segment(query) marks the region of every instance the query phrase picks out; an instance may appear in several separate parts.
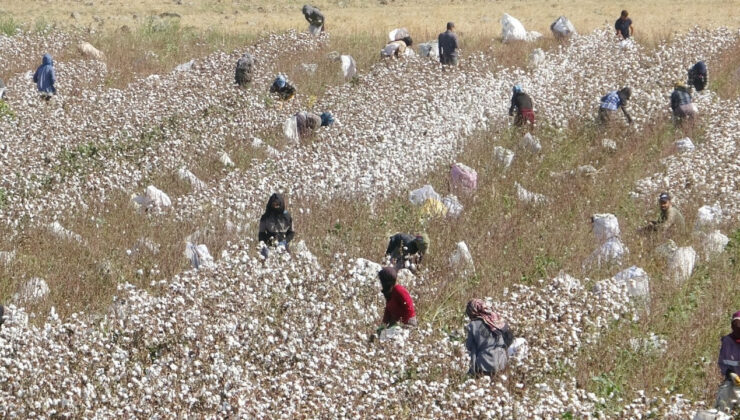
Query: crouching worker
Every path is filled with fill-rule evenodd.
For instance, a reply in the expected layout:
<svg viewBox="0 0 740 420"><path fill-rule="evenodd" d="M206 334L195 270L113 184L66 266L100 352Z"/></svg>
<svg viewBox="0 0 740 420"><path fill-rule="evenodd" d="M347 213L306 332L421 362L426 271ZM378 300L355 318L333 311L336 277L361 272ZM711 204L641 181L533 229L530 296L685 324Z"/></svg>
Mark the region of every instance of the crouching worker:
<svg viewBox="0 0 740 420"><path fill-rule="evenodd" d="M601 98L601 103L599 111L599 121L604 126L609 126L614 122L617 111L621 109L628 124L632 124L632 119L626 109L626 106L631 96L631 88L627 87L623 87L620 91L611 91Z"/></svg>
<svg viewBox="0 0 740 420"><path fill-rule="evenodd" d="M295 87L290 84L283 75L278 75L277 77L271 86L269 92L272 93L276 93L279 99L283 101L287 101L291 99L295 96L296 91Z"/></svg>
<svg viewBox="0 0 740 420"><path fill-rule="evenodd" d="M740 373L740 311L733 313L731 324L732 332L721 339L721 346L719 354L718 366L724 379L723 383L719 387L715 409L730 413L740 405Z"/></svg>
<svg viewBox="0 0 740 420"><path fill-rule="evenodd" d="M703 61L699 61L691 67L688 71L688 85L694 87L698 91L702 91L706 86L708 80L707 73L707 66Z"/></svg>
<svg viewBox="0 0 740 420"><path fill-rule="evenodd" d="M382 292L386 302L381 326L377 330L378 336L385 329L401 323L407 326L417 326L417 321L413 301L408 291L404 286L397 284L397 272L395 268L391 267L385 267L378 272L378 276L381 284Z"/></svg>
<svg viewBox="0 0 740 420"><path fill-rule="evenodd" d="M514 116L514 112L516 112L514 123L515 126L521 126L528 122L534 126L535 120L535 115L533 111L533 106L531 98L528 94L524 93L520 85L515 85L513 88L513 92L511 100L511 105L509 109L509 116Z"/></svg>
<svg viewBox="0 0 740 420"><path fill-rule="evenodd" d="M679 126L686 122L692 124L697 112L696 106L693 104L691 95L688 87L683 81L677 81L674 86L674 90L671 95L670 99L674 125Z"/></svg>
<svg viewBox="0 0 740 420"><path fill-rule="evenodd" d="M44 54L42 61L42 65L38 67L33 77L33 82L37 84L38 91L40 92L42 98L48 101L52 96L56 94L56 90L55 86L56 78L52 57L48 54Z"/></svg>
<svg viewBox="0 0 740 420"><path fill-rule="evenodd" d="M243 87L252 81L254 62L253 57L248 53L244 53L237 62L235 73L235 82L238 86Z"/></svg>
<svg viewBox="0 0 740 420"><path fill-rule="evenodd" d="M413 272L422 261L429 247L429 237L425 234L417 235L413 235L402 233L398 233L391 236L385 253L386 257L390 257L390 263L398 270L404 268L408 268Z"/></svg>
<svg viewBox="0 0 740 420"><path fill-rule="evenodd" d="M325 18L321 11L317 8L313 6L307 5L303 5L302 12L305 18L309 23L309 33L316 35L324 31Z"/></svg>
<svg viewBox="0 0 740 420"><path fill-rule="evenodd" d="M275 193L269 199L267 204L265 213L260 217L258 240L264 244L261 253L266 259L269 254L269 248L280 246L288 250L289 246L289 242L293 239L295 233L292 226L292 218L289 212L285 208L284 198L281 194Z"/></svg>
<svg viewBox="0 0 740 420"><path fill-rule="evenodd" d="M472 299L467 303L466 313L471 321L466 327L467 333L466 347L470 356L470 365L468 375L494 375L503 371L506 367L508 360L507 350L514 338L508 325L499 315L494 312L480 299Z"/></svg>
<svg viewBox="0 0 740 420"><path fill-rule="evenodd" d="M413 42L412 38L409 35L399 40L389 42L381 51L381 58L386 58L393 57L398 58L404 56L406 52L406 48L412 46Z"/></svg>
<svg viewBox="0 0 740 420"><path fill-rule="evenodd" d="M328 112L324 112L320 116L313 113L304 111L296 114L295 116L297 129L300 139L305 139L310 137L318 128L330 126L334 121L332 114Z"/></svg>
<svg viewBox="0 0 740 420"><path fill-rule="evenodd" d="M685 223L684 218L680 211L672 205L672 197L666 191L660 194L658 201L660 209L658 220L650 221L644 230L661 232L669 234L683 232Z"/></svg>

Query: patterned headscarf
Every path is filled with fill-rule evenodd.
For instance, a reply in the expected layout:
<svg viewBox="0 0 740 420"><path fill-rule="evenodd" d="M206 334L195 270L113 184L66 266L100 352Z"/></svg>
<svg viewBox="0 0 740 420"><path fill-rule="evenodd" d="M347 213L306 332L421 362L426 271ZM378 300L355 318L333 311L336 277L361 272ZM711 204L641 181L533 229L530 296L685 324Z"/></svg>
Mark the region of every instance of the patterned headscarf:
<svg viewBox="0 0 740 420"><path fill-rule="evenodd" d="M472 320L479 319L483 321L488 326L491 331L500 330L504 328L506 324L505 320L500 316L489 308L487 306L483 300L479 299L472 299L467 303L466 312L467 316Z"/></svg>

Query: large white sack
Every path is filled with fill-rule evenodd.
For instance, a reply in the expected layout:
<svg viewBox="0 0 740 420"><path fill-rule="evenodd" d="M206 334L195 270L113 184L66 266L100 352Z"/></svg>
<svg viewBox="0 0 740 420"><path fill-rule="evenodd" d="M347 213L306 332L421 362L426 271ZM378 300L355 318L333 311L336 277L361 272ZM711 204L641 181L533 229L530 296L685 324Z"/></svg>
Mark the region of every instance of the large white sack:
<svg viewBox="0 0 740 420"><path fill-rule="evenodd" d="M722 213L722 209L717 202L713 206L705 205L699 208L697 212L697 215L694 227L694 231L707 231L715 228L722 223L723 218Z"/></svg>
<svg viewBox="0 0 740 420"><path fill-rule="evenodd" d="M357 73L356 63L353 57L349 55L341 55L340 57L342 73L345 78L350 79L354 77Z"/></svg>
<svg viewBox="0 0 740 420"><path fill-rule="evenodd" d="M621 265L625 257L629 252L627 249L618 237L611 237L597 248L583 263L583 268L600 267L610 265Z"/></svg>
<svg viewBox="0 0 740 420"><path fill-rule="evenodd" d="M516 357L520 359L526 358L529 348L526 339L517 336L507 350L507 352L509 357Z"/></svg>
<svg viewBox="0 0 740 420"><path fill-rule="evenodd" d="M570 36L576 33L576 29L569 19L564 16L561 16L553 22L550 27L553 34L556 38L565 38Z"/></svg>
<svg viewBox="0 0 740 420"><path fill-rule="evenodd" d="M283 127L283 132L285 136L288 141L296 143L300 141L298 129L297 124L297 120L295 116L292 116L285 120Z"/></svg>
<svg viewBox="0 0 740 420"><path fill-rule="evenodd" d="M677 152L681 153L686 152L690 152L692 151L696 148L690 138L686 137L676 141L674 145L677 151Z"/></svg>
<svg viewBox="0 0 740 420"><path fill-rule="evenodd" d="M362 258L355 259L354 267L349 271L352 276L352 280L367 284L373 284L378 281L378 273L382 268L381 264Z"/></svg>
<svg viewBox="0 0 740 420"><path fill-rule="evenodd" d="M504 169L507 169L512 163L515 156L514 152L510 150L500 146L495 146L494 149L493 156L498 165Z"/></svg>
<svg viewBox="0 0 740 420"><path fill-rule="evenodd" d="M437 41L429 41L431 42L423 43L419 44L419 55L422 57L430 57L435 59L439 59L439 49Z"/></svg>
<svg viewBox="0 0 740 420"><path fill-rule="evenodd" d="M620 236L620 231L618 221L615 215L611 214L594 214L592 217L592 227L593 233L598 243L602 243L611 238Z"/></svg>
<svg viewBox="0 0 740 420"><path fill-rule="evenodd" d="M691 246L678 248L668 260L668 272L672 279L678 283L682 283L689 279L689 278L693 272L697 257L695 250Z"/></svg>
<svg viewBox="0 0 740 420"><path fill-rule="evenodd" d="M699 233L700 240L700 248L704 257L705 261L709 261L713 258L722 253L729 242L729 238L718 230L714 230L713 232L706 234L702 232Z"/></svg>
<svg viewBox="0 0 740 420"><path fill-rule="evenodd" d="M418 206L423 204L426 200L431 198L441 202L441 198L439 194L435 192L432 186L427 184L420 188L415 190L411 191L409 195L409 199L413 204Z"/></svg>
<svg viewBox="0 0 740 420"><path fill-rule="evenodd" d="M93 58L97 60L103 60L105 57L103 53L96 48L91 44L85 41L78 43L77 48L80 53L87 58Z"/></svg>
<svg viewBox="0 0 740 420"><path fill-rule="evenodd" d="M168 195L162 191L152 185L151 185L146 188L146 195L152 202L155 207L160 208L170 207L172 204L170 199Z"/></svg>
<svg viewBox="0 0 740 420"><path fill-rule="evenodd" d="M636 266L633 266L621 271L611 278L612 280L621 285L625 286L630 297L637 298L649 299L650 291L649 283L650 279L647 273L643 269Z"/></svg>
<svg viewBox="0 0 740 420"><path fill-rule="evenodd" d="M527 38L527 32L522 23L517 19L505 13L502 17L500 21L502 28L502 37L504 42L515 41L525 41Z"/></svg>
<svg viewBox="0 0 740 420"><path fill-rule="evenodd" d="M184 254L191 262L192 267L198 269L213 266L214 262L212 257L209 252L206 245L203 244L197 245L187 242L186 247Z"/></svg>
<svg viewBox="0 0 740 420"><path fill-rule="evenodd" d="M51 233L58 238L63 240L67 240L80 243L84 242L82 236L63 227L59 222L55 221L48 225L48 228Z"/></svg>
<svg viewBox="0 0 740 420"><path fill-rule="evenodd" d="M447 215L453 217L459 217L462 212L464 208L455 195L448 195L442 199L442 202L448 210Z"/></svg>
<svg viewBox="0 0 740 420"><path fill-rule="evenodd" d="M542 194L532 192L527 190L516 181L515 184L517 191L517 197L520 201L531 204L544 204L548 199Z"/></svg>
<svg viewBox="0 0 740 420"><path fill-rule="evenodd" d="M410 36L410 34L406 28L398 28L391 30L388 35L389 41L390 42L400 40L406 37Z"/></svg>
<svg viewBox="0 0 740 420"><path fill-rule="evenodd" d="M540 152L542 148L540 141L530 133L526 133L522 139L519 143L519 147L523 148L531 153L536 154Z"/></svg>
<svg viewBox="0 0 740 420"><path fill-rule="evenodd" d="M194 174L191 171L184 167L183 167L178 170L178 177L182 180L186 181L190 183L194 190L198 191L202 190L206 188L206 184L203 182Z"/></svg>
<svg viewBox="0 0 740 420"><path fill-rule="evenodd" d="M476 273L472 256L465 242L462 241L457 243L456 249L450 257L450 265L453 270L459 274L464 275L470 275Z"/></svg>

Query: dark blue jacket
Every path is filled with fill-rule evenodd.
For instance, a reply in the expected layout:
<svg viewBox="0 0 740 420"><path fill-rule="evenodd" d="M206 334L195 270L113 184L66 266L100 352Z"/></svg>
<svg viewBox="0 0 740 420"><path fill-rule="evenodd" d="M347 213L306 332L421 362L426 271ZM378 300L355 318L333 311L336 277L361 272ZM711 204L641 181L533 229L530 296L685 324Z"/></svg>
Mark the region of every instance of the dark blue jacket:
<svg viewBox="0 0 740 420"><path fill-rule="evenodd" d="M52 58L48 53L43 56L42 64L36 71L33 77L33 80L37 85L39 92L44 92L52 94L56 94L56 90L54 84L56 80L55 71L53 67L53 63Z"/></svg>

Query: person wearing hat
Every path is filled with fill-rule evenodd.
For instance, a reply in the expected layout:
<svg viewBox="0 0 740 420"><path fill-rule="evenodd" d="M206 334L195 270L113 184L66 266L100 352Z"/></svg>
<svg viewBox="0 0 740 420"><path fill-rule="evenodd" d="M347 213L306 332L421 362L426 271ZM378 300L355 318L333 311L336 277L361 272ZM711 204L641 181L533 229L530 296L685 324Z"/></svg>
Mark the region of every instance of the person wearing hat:
<svg viewBox="0 0 740 420"><path fill-rule="evenodd" d="M506 321L498 314L494 312L480 299L471 299L466 305L466 314L470 320L466 328L467 334L466 345L470 358L470 362L468 374L473 375L494 375L504 370L508 361L507 349L512 344L514 337Z"/></svg>
<svg viewBox="0 0 740 420"><path fill-rule="evenodd" d="M289 83L284 75L278 75L270 88L270 93L276 93L279 99L283 101L287 101L293 98L297 89Z"/></svg>
<svg viewBox="0 0 740 420"><path fill-rule="evenodd" d="M634 31L632 26L632 22L630 18L627 10L622 10L619 18L615 23L615 30L617 36L623 39L627 39L631 37Z"/></svg>
<svg viewBox="0 0 740 420"><path fill-rule="evenodd" d="M659 195L660 214L658 219L654 221L649 221L648 230L654 231L658 231L666 233L671 233L682 232L684 228L684 218L680 211L672 205L672 197L666 192L664 192Z"/></svg>
<svg viewBox="0 0 740 420"><path fill-rule="evenodd" d="M397 270L392 267L384 267L377 273L381 284L381 290L386 302L381 327L377 330L378 334L385 328L391 327L399 323L410 326L417 326L417 321L413 301L408 291L404 286L397 284Z"/></svg>
<svg viewBox="0 0 740 420"><path fill-rule="evenodd" d="M721 338L721 346L718 359L718 365L720 372L725 379L719 388L715 408L730 413L735 409L740 400L740 310L733 314L731 322L731 333Z"/></svg>
<svg viewBox="0 0 740 420"><path fill-rule="evenodd" d="M398 270L405 268L415 271L417 265L421 263L423 258L428 250L429 246L429 239L426 234L414 235L403 233L398 233L391 236L385 253L386 257L390 257L390 262Z"/></svg>
<svg viewBox="0 0 740 420"><path fill-rule="evenodd" d="M674 85L674 90L671 95L670 103L673 114L674 125L680 125L685 121L693 122L695 116L697 111L696 107L692 102L692 98L687 85L681 81L676 81Z"/></svg>
<svg viewBox="0 0 740 420"><path fill-rule="evenodd" d="M455 24L452 22L448 22L446 28L447 28L446 32L440 33L438 37L438 47L440 62L441 64L455 66L458 64L459 56L459 42L457 34L455 32Z"/></svg>
<svg viewBox="0 0 740 420"><path fill-rule="evenodd" d="M513 92L511 100L511 105L509 109L509 116L513 116L516 109L516 116L513 124L518 127L524 125L526 121L533 125L535 122L535 115L533 111L533 107L531 97L523 91L521 86L517 84L513 88Z"/></svg>
<svg viewBox="0 0 740 420"><path fill-rule="evenodd" d="M688 85L694 87L698 91L704 90L708 80L707 67L704 61L699 61L691 67L688 71Z"/></svg>
<svg viewBox="0 0 740 420"><path fill-rule="evenodd" d="M628 123L632 125L632 119L626 109L627 103L631 97L631 88L627 87L624 87L618 91L611 91L601 98L601 103L598 116L601 124L608 127L614 121L617 111L621 109Z"/></svg>
<svg viewBox="0 0 740 420"><path fill-rule="evenodd" d="M314 131L321 127L325 127L333 124L334 120L332 114L328 112L323 112L320 116L310 112L302 111L295 115L298 132L301 139L304 139L310 137Z"/></svg>

